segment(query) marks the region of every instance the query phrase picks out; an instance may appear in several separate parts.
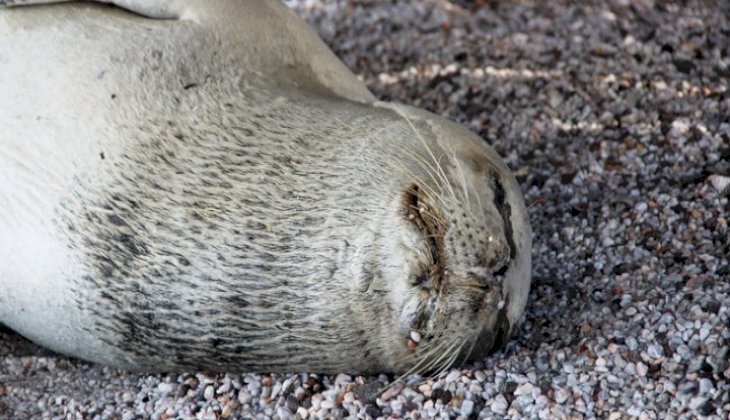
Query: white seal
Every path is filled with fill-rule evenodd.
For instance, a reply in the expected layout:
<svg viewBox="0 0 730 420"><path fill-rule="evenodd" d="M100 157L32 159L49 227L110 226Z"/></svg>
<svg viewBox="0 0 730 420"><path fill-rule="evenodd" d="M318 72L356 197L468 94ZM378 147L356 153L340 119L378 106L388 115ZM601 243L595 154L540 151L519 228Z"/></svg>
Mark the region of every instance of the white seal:
<svg viewBox="0 0 730 420"><path fill-rule="evenodd" d="M445 368L458 360L483 357L492 347L508 339L525 306L530 282L530 229L522 195L513 176L495 152L473 133L436 115L404 105L379 102L299 18L275 0L218 0L136 1L114 1L115 7L94 2L44 5L37 1L16 1L0 13L0 322L40 344L62 353L123 368L161 371L198 368L225 370L348 372L427 372Z"/></svg>

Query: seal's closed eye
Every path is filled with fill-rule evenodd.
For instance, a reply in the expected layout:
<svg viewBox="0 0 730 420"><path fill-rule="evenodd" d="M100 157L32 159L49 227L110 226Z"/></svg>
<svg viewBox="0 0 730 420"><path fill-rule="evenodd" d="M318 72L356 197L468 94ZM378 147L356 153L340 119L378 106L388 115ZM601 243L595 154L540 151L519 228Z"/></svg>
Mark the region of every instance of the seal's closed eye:
<svg viewBox="0 0 730 420"><path fill-rule="evenodd" d="M444 233L447 229L446 220L438 210L425 190L415 183L405 190L404 201L406 218L415 225L422 235L430 256L429 262L427 281L417 281L418 284L424 287L438 287L443 280L446 254L445 256L443 243Z"/></svg>

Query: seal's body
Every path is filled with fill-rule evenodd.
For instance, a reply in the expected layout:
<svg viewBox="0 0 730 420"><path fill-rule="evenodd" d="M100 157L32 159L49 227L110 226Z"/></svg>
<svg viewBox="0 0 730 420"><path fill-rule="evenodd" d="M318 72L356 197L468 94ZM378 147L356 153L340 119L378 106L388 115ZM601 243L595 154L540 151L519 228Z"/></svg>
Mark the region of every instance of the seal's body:
<svg viewBox="0 0 730 420"><path fill-rule="evenodd" d="M117 2L122 8L86 3L29 6L0 10L0 321L36 342L63 353L125 369L160 370L188 369L335 372L428 371L445 367L459 358L479 357L509 335L524 308L530 283L530 230L519 186L494 151L467 130L429 113L401 105L380 103L285 6L271 0Z"/></svg>

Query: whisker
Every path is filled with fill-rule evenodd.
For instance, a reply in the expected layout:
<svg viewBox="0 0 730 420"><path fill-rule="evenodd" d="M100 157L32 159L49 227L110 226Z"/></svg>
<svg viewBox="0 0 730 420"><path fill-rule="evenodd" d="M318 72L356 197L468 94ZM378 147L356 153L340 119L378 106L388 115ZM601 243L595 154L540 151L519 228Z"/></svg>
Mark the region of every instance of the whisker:
<svg viewBox="0 0 730 420"><path fill-rule="evenodd" d="M431 179L435 185L439 188L439 193L445 189L443 182L440 178L437 170L434 166L421 156L417 154L412 150L407 149L401 145L392 145L392 147L397 149L408 157L412 158L415 162L420 164L422 168ZM394 166L403 169L404 169L409 176L416 178L420 180L420 177L416 176L398 159L394 159L391 161L397 165ZM427 186L428 184L422 182L423 186Z"/></svg>
<svg viewBox="0 0 730 420"><path fill-rule="evenodd" d="M460 176L464 193L464 200L466 201L467 207L471 207L470 202L467 183L466 182L466 178L462 167L460 162L457 158L455 152L451 152L453 153L453 160L455 163Z"/></svg>
<svg viewBox="0 0 730 420"><path fill-rule="evenodd" d="M422 371L422 365L427 362L433 354L438 352L444 343L439 343L430 351L422 356L418 363L413 366L404 373L396 378L381 389L377 391L378 395L388 389L396 383L402 380L408 376Z"/></svg>
<svg viewBox="0 0 730 420"><path fill-rule="evenodd" d="M442 366L440 370L436 376L441 374L450 369L453 364L458 357L465 344L468 339L469 338L465 337L458 346L451 356L446 361Z"/></svg>
<svg viewBox="0 0 730 420"><path fill-rule="evenodd" d="M473 339L468 352L467 352L461 365L463 367L471 355L478 341L477 339Z"/></svg>
<svg viewBox="0 0 730 420"><path fill-rule="evenodd" d="M438 173L444 183L450 191L452 197L456 197L456 196L451 185L448 181L448 178L439 163L432 151L423 137L418 131L413 123L409 117L396 105L394 108L405 120L418 139L419 139L435 164L437 165Z"/></svg>
<svg viewBox="0 0 730 420"><path fill-rule="evenodd" d="M448 360L452 351L458 346L458 342L452 342L445 350L440 357L436 359L425 368L429 371L438 366L442 365L442 362Z"/></svg>

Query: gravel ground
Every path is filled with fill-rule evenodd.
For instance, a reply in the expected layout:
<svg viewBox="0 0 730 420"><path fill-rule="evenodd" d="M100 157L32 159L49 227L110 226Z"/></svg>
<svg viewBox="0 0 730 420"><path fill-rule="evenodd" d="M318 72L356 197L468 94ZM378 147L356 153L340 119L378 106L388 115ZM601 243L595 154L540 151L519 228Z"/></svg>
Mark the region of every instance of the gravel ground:
<svg viewBox="0 0 730 420"><path fill-rule="evenodd" d="M134 375L55 356L6 331L0 333L0 418L64 417L69 418L369 417L414 418L442 417L639 418L693 417L730 418L730 202L730 3L675 3L659 0L617 0L609 2L480 1L474 2L414 1L316 1L289 2L318 29L323 38L379 97L421 106L467 125L495 146L515 172L528 198L534 235L534 281L524 324L506 350L479 364L456 369L432 380L413 375L377 397L378 382L393 379L303 374L284 375L230 374Z"/></svg>

